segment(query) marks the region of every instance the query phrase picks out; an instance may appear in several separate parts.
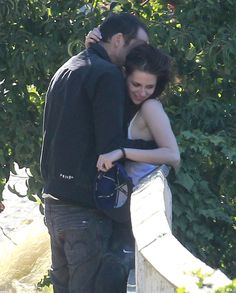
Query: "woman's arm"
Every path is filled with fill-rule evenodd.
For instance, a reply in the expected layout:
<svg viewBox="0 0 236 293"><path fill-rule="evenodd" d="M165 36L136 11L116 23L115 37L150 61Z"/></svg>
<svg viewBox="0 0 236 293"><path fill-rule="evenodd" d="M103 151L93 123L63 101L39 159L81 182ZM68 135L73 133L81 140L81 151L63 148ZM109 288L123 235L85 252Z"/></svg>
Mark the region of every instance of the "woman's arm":
<svg viewBox="0 0 236 293"><path fill-rule="evenodd" d="M180 155L178 146L174 135L171 127L169 119L163 108L161 103L159 101L150 99L143 104L141 108L141 114L148 128L151 133L159 148L154 149L150 150L146 150L127 148L124 149L127 159L139 162L144 162L154 164L166 164L170 165L175 168L179 167L180 161ZM106 154L100 155L97 164L98 169L104 171L110 169L113 165L112 163L122 158L123 154L121 150L115 150Z"/></svg>
<svg viewBox="0 0 236 293"><path fill-rule="evenodd" d="M149 99L143 104L141 108L141 114L146 124L154 139L158 146L158 148L151 150L125 149L126 157L131 160L139 162L144 162L154 164L168 164L175 168L177 168L180 163L180 155L178 146L174 135L171 127L169 119L163 108L161 103L158 101L153 99Z"/></svg>

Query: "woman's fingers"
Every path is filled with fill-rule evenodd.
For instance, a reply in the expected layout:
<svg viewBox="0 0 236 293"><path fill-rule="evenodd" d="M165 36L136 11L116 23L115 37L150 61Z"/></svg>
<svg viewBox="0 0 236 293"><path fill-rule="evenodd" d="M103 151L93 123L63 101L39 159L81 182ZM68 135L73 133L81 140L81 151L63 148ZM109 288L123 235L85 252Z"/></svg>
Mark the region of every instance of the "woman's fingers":
<svg viewBox="0 0 236 293"><path fill-rule="evenodd" d="M106 171L106 169L102 155L100 155L98 160L97 163L97 169L100 171Z"/></svg>
<svg viewBox="0 0 236 293"><path fill-rule="evenodd" d="M100 40L97 36L92 34L93 33L89 33L86 37L86 42L93 43L101 41Z"/></svg>
<svg viewBox="0 0 236 293"><path fill-rule="evenodd" d="M99 41L102 39L102 36L100 31L99 28L95 27L97 28L95 28L91 31L90 31L91 33L91 37Z"/></svg>
<svg viewBox="0 0 236 293"><path fill-rule="evenodd" d="M113 167L113 166L112 162L109 161L105 163L105 167L107 171L108 170Z"/></svg>
<svg viewBox="0 0 236 293"><path fill-rule="evenodd" d="M109 160L107 159L102 155L100 155L98 160L97 163L97 167L99 171L103 171L105 172L109 170L109 169L113 167L113 163Z"/></svg>
<svg viewBox="0 0 236 293"><path fill-rule="evenodd" d="M101 36L100 30L98 28L94 28L94 29L90 31L87 35L85 39L85 44L86 48L87 48L92 45L92 44L100 41L102 37Z"/></svg>

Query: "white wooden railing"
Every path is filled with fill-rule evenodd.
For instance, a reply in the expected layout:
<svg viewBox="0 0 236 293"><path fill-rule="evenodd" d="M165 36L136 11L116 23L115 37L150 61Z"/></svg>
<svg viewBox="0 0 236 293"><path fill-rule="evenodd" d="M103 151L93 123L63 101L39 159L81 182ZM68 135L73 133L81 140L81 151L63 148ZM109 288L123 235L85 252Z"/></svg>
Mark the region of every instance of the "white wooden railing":
<svg viewBox="0 0 236 293"><path fill-rule="evenodd" d="M165 175L165 164L153 172L142 181L132 195L131 204L131 214L133 231L136 242L136 264L135 273L131 272L128 283L127 292L146 293L155 293L164 292L168 293L175 292L177 288L185 288L186 292L194 293L197 292L213 292L216 288L227 285L231 282L221 271L212 269L194 256L174 237L171 231L172 197ZM204 287L202 290L197 287L198 277L192 273L199 270L204 274L211 274L204 280L208 284L212 284L211 288Z"/></svg>

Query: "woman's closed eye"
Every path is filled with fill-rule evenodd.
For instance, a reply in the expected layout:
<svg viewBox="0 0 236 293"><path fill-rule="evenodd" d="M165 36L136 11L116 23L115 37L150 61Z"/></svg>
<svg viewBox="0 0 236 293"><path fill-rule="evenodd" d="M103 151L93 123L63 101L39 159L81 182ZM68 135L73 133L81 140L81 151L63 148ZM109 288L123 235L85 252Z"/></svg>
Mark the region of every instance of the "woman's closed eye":
<svg viewBox="0 0 236 293"><path fill-rule="evenodd" d="M142 85L140 83L132 82L132 85L137 88L142 87ZM151 85L147 85L146 84L145 89L154 89L155 87L155 85L149 84Z"/></svg>

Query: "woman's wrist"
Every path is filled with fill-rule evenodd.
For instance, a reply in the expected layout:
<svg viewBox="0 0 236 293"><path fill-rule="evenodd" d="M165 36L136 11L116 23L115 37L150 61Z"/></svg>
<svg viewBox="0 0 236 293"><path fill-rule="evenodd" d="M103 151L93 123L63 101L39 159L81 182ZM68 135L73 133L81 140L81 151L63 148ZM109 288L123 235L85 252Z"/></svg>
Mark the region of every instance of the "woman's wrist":
<svg viewBox="0 0 236 293"><path fill-rule="evenodd" d="M122 147L119 148L119 149L122 153L122 158L126 159L126 152L124 148Z"/></svg>

